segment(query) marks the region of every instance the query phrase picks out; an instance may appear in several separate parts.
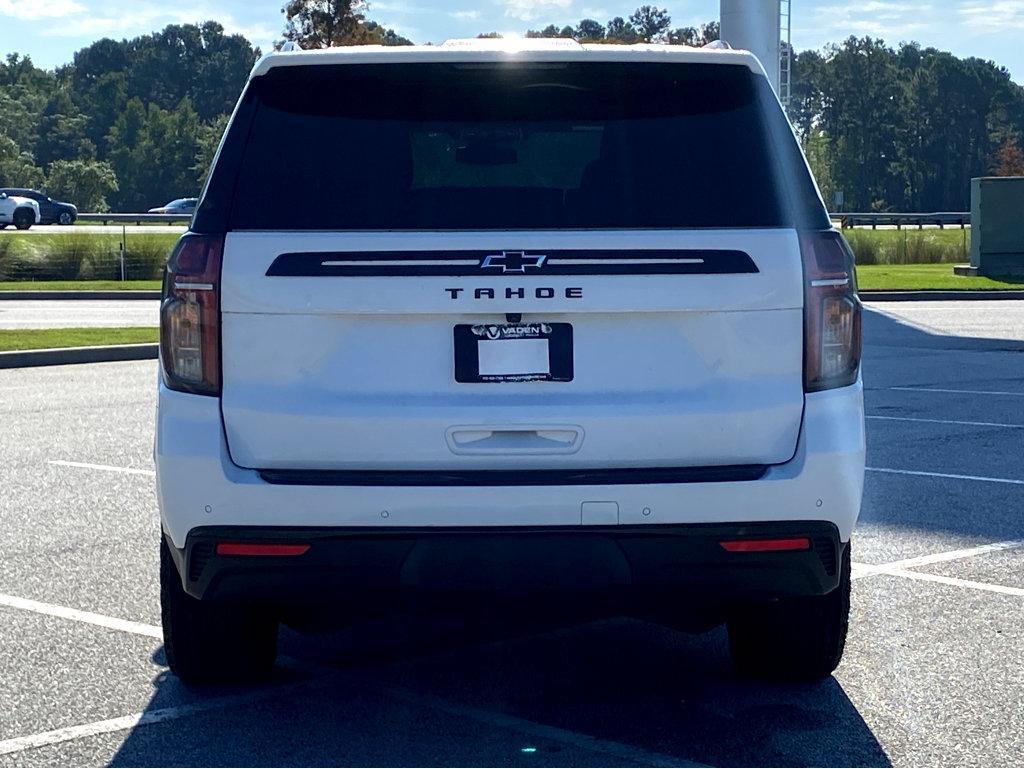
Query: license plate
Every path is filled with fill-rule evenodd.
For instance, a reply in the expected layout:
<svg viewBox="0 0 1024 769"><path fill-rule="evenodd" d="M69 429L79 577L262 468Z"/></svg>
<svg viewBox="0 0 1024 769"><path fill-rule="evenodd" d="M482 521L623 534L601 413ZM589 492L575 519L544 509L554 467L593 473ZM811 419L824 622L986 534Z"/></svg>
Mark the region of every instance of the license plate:
<svg viewBox="0 0 1024 769"><path fill-rule="evenodd" d="M454 327L454 354L455 380L460 383L486 383L544 381L573 381L572 325L565 323L519 323L515 324L461 324Z"/></svg>

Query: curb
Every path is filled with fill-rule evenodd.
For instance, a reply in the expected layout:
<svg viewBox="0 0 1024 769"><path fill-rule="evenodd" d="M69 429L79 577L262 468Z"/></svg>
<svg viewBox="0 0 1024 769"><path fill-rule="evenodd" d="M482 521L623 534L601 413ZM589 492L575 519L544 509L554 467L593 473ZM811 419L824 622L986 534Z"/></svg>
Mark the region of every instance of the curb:
<svg viewBox="0 0 1024 769"><path fill-rule="evenodd" d="M863 301L876 302L951 301L1024 300L1024 290L929 290L924 291L859 291L859 296Z"/></svg>
<svg viewBox="0 0 1024 769"><path fill-rule="evenodd" d="M158 359L159 343L119 345L47 349L0 352L0 369L104 362L145 360Z"/></svg>
<svg viewBox="0 0 1024 769"><path fill-rule="evenodd" d="M162 297L160 291L137 290L113 291L55 291L12 290L8 291L0 291L0 301L5 300L158 300Z"/></svg>

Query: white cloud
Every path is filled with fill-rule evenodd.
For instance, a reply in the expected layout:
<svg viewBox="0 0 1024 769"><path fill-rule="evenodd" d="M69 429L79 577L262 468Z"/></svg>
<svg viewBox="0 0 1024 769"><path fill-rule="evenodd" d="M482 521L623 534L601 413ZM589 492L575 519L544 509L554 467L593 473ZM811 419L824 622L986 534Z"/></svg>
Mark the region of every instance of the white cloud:
<svg viewBox="0 0 1024 769"><path fill-rule="evenodd" d="M42 30L40 34L51 37L73 37L130 36L149 33L160 29L169 24L194 24L213 19L222 24L227 34L242 34L255 45L267 50L280 35L280 31L265 24L245 24L237 22L233 16L208 4L203 3L182 7L173 7L161 2L143 2L139 0L130 0L126 2L108 2L100 9L94 9L86 16L86 8L73 0L48 0L37 4L64 5L68 24L54 25ZM0 0L0 11L5 3L20 2L25 0Z"/></svg>
<svg viewBox="0 0 1024 769"><path fill-rule="evenodd" d="M366 11L369 18L375 18L377 12L384 11L395 14L431 14L436 13L436 9L425 6L420 6L403 2L374 2L368 2Z"/></svg>
<svg viewBox="0 0 1024 769"><path fill-rule="evenodd" d="M381 26L387 29L391 29L399 35L411 40L415 42L416 40L421 38L421 31L419 28L399 23L393 23L385 19L375 20Z"/></svg>
<svg viewBox="0 0 1024 769"><path fill-rule="evenodd" d="M808 20L800 14L794 14L794 35L804 46L815 47L853 35L879 37L891 42L903 40L933 27L936 11L934 4L930 2L902 2L895 0L869 0L858 5L829 5L816 7Z"/></svg>
<svg viewBox="0 0 1024 769"><path fill-rule="evenodd" d="M1024 0L999 0L991 1L970 0L962 3L957 10L958 15L969 29L979 32L1002 32L1013 29L1019 30L1024 29Z"/></svg>
<svg viewBox="0 0 1024 769"><path fill-rule="evenodd" d="M539 18L548 17L555 13L568 11L572 4L572 0L500 0L505 7L505 15L524 21L533 21Z"/></svg>
<svg viewBox="0 0 1024 769"><path fill-rule="evenodd" d="M85 12L86 8L74 0L49 0L45 2L35 2L35 0L0 0L0 16L5 16L24 21L31 21L45 18L50 19L73 15Z"/></svg>
<svg viewBox="0 0 1024 769"><path fill-rule="evenodd" d="M455 18L461 20L476 20L481 18L481 12L478 10L472 9L474 10L462 10L451 12L450 15Z"/></svg>
<svg viewBox="0 0 1024 769"><path fill-rule="evenodd" d="M584 7L581 11L581 18L587 18L602 21L611 17L612 14L606 9L601 7Z"/></svg>

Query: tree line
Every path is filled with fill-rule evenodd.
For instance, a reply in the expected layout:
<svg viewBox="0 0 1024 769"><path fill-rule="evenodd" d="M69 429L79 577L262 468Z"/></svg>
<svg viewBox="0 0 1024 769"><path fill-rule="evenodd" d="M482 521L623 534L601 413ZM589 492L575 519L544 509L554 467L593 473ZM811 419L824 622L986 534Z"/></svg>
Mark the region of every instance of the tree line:
<svg viewBox="0 0 1024 769"><path fill-rule="evenodd" d="M201 187L229 113L260 50L240 35L228 35L219 23L210 21L197 25L170 25L161 31L128 40L102 39L75 53L72 62L50 71L38 67L27 57L10 52L0 64L0 186L42 187L52 196L73 201L83 210L143 210L179 196L194 196ZM906 42L895 48L878 39L852 37L818 51L793 52L793 94L787 112L831 208L842 191L845 210L965 210L969 205L969 179L981 175L1024 175L1024 89L996 64ZM307 48L356 44L409 45L411 41L365 17L366 6L356 0L291 0L285 4L283 38ZM585 43L665 42L700 46L718 38L717 22L694 27L674 27L667 11L647 4L628 16L527 30L526 37L569 37Z"/></svg>

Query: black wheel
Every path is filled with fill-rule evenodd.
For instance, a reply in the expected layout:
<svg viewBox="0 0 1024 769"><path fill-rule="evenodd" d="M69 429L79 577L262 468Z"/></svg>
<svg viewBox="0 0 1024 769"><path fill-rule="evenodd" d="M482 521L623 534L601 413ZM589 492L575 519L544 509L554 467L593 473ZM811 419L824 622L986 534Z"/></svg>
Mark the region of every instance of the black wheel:
<svg viewBox="0 0 1024 769"><path fill-rule="evenodd" d="M70 225L73 223L74 219L70 212L64 211L59 214L58 220L59 224L64 225Z"/></svg>
<svg viewBox="0 0 1024 769"><path fill-rule="evenodd" d="M276 660L278 625L277 619L258 606L197 600L186 593L166 543L162 540L160 557L161 608L165 653L171 671L185 683L198 685L229 682L240 683L260 680L269 674Z"/></svg>
<svg viewBox="0 0 1024 769"><path fill-rule="evenodd" d="M841 661L847 635L851 584L850 549L848 545L843 556L838 588L825 595L781 600L773 603L749 605L736 609L727 622L731 654L738 671L745 676L786 680L812 680L828 677Z"/></svg>
<svg viewBox="0 0 1024 769"><path fill-rule="evenodd" d="M8 226L7 223L0 223L0 230L2 230L6 228Z"/></svg>
<svg viewBox="0 0 1024 769"><path fill-rule="evenodd" d="M28 230L35 222L35 214L31 209L25 208L15 209L13 216L13 223L18 230Z"/></svg>

